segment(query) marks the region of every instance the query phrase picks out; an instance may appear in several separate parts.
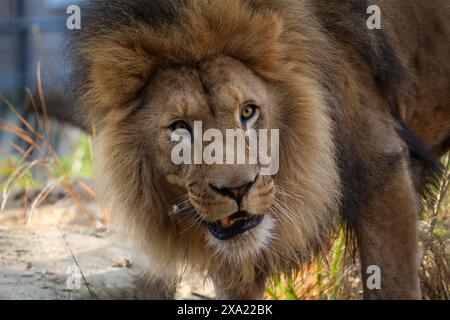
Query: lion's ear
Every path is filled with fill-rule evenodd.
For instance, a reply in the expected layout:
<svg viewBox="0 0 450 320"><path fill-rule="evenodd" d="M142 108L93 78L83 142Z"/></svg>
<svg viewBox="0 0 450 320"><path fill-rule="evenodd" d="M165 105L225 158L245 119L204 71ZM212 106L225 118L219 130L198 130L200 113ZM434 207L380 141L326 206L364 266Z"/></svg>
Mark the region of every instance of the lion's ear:
<svg viewBox="0 0 450 320"><path fill-rule="evenodd" d="M101 40L97 39L95 43L85 46L82 50L82 54L86 59L89 65L88 72L88 87L85 93L85 98L94 114L100 112L104 114L115 109L123 109L129 107L131 102L136 99L138 95L145 86L157 67L157 59L141 48L130 42L125 40L121 41L121 37L117 35L113 38L109 37Z"/></svg>

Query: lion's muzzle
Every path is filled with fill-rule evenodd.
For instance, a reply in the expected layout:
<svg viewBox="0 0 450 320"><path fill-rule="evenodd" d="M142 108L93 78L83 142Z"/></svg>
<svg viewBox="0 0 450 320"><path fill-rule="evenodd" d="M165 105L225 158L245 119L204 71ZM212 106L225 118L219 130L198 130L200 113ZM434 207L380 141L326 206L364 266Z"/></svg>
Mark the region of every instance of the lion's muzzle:
<svg viewBox="0 0 450 320"><path fill-rule="evenodd" d="M213 236L220 240L227 240L246 232L258 226L263 221L264 215L251 214L245 211L242 211L243 207L243 199L251 190L258 178L258 175L256 178L252 178L250 182L241 185L237 187L222 187L220 188L212 184L209 185L214 191L237 202L237 206L239 211L229 216L214 222L211 222L207 224L209 230Z"/></svg>

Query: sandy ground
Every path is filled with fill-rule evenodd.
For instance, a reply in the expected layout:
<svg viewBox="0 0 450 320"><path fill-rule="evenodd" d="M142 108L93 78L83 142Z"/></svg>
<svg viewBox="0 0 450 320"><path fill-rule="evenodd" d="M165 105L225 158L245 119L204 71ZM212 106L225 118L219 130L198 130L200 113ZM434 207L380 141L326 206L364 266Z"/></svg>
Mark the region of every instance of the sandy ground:
<svg viewBox="0 0 450 320"><path fill-rule="evenodd" d="M153 299L155 292L147 284L143 276L143 264L130 248L120 243L114 233L106 229L93 216L95 209L87 207L81 215L79 209L68 200L61 200L55 204L42 207L35 212L31 221L25 224L24 209L11 209L0 213L0 299L64 299ZM177 299L206 299L214 297L211 283L195 277L185 277L176 294Z"/></svg>

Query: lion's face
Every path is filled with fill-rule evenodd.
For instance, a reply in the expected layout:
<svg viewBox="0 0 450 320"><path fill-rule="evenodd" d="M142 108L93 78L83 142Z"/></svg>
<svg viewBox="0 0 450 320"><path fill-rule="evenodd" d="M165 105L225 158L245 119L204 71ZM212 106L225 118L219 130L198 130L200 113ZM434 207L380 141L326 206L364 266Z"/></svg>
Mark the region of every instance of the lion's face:
<svg viewBox="0 0 450 320"><path fill-rule="evenodd" d="M195 136L194 123L201 123L203 134L209 129L215 129L221 132L225 140L228 129L235 129L245 131L249 129L272 129L273 121L272 117L276 96L272 94L268 85L241 63L227 57L220 57L202 63L196 68L192 67L166 68L157 72L150 85L150 99L140 111L139 117L143 127L142 139L146 141L146 146L153 155L152 164L154 170L167 185L173 207L173 218L190 216L196 220L197 228L193 228L191 223L185 223L185 227L196 231L207 239L209 243L222 248L228 245L235 247L241 241L259 246L264 245L268 240L273 221L267 214L274 198L275 188L272 177L261 174L261 166L258 161L254 164L229 164L205 163L204 159L196 159L192 156L192 163L174 164L172 156L176 142L172 141L173 132L182 129L190 132L189 139L194 147L194 140L201 137ZM223 158L225 162L227 141L223 141L224 151ZM204 149L214 138L209 142L203 142ZM245 145L249 148L247 139Z"/></svg>

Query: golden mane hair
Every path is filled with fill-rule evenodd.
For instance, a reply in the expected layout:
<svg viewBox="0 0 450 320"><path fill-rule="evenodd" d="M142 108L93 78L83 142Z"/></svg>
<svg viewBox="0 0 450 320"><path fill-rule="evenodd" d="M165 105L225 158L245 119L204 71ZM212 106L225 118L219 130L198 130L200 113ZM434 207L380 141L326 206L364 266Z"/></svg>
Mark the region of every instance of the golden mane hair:
<svg viewBox="0 0 450 320"><path fill-rule="evenodd" d="M154 26L132 20L114 30L96 32L93 37L88 29L77 42L79 53L87 66L86 81L83 96L93 123L102 127L96 136L97 174L102 193L111 204L114 212L118 212L128 233L136 238L142 249L159 258L163 263L161 270L168 268L164 263L175 262L181 266L191 266L195 271L227 272L228 263L210 255L195 238L184 235L179 239L168 218L163 204L159 203L158 188L151 179L151 172L142 165L143 159L135 138L138 133L123 122L136 105L136 100L156 69L162 65L192 65L218 55L227 55L242 62L267 81L279 87L285 103L283 112L299 125L290 129L286 123L278 123L284 133L281 169L276 179L278 185L289 189L289 184L297 184L302 193L290 209L295 215L284 227L284 231L273 250L276 254L265 252L263 260L258 257L259 269L271 274L288 268L288 264L296 265L312 251L321 247L337 225L339 186L332 135L332 127L317 80L310 75L318 76L312 60L321 59L316 53L325 51L323 37L317 30L316 22L306 14L295 17L306 22L300 34L274 11L263 8L256 9L245 1L194 1L188 6L179 9L180 20L175 24ZM254 261L246 265L233 265L239 272L239 283L254 278ZM150 195L144 194L142 190L153 190Z"/></svg>

